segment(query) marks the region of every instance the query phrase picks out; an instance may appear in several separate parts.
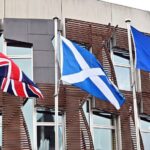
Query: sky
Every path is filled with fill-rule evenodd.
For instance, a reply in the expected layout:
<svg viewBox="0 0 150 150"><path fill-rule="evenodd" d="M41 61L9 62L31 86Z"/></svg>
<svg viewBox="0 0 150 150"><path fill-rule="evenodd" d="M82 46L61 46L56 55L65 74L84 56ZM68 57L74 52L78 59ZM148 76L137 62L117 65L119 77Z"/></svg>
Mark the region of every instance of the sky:
<svg viewBox="0 0 150 150"><path fill-rule="evenodd" d="M145 10L146 10L150 11L150 0L103 0L101 1L106 1L112 3L118 4L131 7L140 9Z"/></svg>

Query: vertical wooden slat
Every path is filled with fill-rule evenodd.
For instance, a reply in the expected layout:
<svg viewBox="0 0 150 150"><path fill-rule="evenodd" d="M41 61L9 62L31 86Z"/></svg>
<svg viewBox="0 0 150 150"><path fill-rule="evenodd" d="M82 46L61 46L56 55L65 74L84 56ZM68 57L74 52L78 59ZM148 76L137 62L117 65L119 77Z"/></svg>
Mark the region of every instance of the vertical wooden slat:
<svg viewBox="0 0 150 150"><path fill-rule="evenodd" d="M26 126L25 121L23 115L21 111L21 106L20 99L14 96L12 96L8 94L2 94L4 95L2 98L3 108L2 112L3 118L3 147L2 145L3 150L24 150L26 149L31 150L31 146L28 132Z"/></svg>

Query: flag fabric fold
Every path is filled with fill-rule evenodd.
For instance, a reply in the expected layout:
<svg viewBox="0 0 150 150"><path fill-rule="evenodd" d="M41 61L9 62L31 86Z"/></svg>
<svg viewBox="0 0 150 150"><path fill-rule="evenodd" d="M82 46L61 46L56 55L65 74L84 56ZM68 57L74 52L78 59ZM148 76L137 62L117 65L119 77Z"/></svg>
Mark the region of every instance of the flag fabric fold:
<svg viewBox="0 0 150 150"><path fill-rule="evenodd" d="M7 92L13 95L25 98L34 97L39 98L43 98L43 96L41 92L37 86L27 77L23 71L21 71L19 67L15 64L13 60L9 58L5 55L2 53L0 53L0 83L1 89L3 92Z"/></svg>
<svg viewBox="0 0 150 150"><path fill-rule="evenodd" d="M131 31L134 43L135 49L135 67L138 69L142 69L140 70L148 71L149 73L150 69L150 36L146 35L143 33L139 31L135 28L131 26Z"/></svg>
<svg viewBox="0 0 150 150"><path fill-rule="evenodd" d="M108 101L111 103L118 109L122 106L125 101L125 99L121 93L119 91L112 83L108 78L105 73L101 65L98 61L93 54L92 54L86 49L73 42L72 42L65 38L61 36L60 39L60 46L61 64L60 62L61 68L61 79L66 82L71 84L87 92L93 96L94 96L102 100Z"/></svg>

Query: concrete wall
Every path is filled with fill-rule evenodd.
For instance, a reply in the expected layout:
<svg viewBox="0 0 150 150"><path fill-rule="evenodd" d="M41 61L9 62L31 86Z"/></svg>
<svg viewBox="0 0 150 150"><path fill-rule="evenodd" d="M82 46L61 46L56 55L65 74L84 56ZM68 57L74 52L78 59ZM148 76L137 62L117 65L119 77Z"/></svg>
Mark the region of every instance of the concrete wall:
<svg viewBox="0 0 150 150"><path fill-rule="evenodd" d="M140 10L109 3L100 1L101 0L0 0L0 18L20 18L47 19L51 19L56 16L63 20L63 22L65 18L68 18L82 20L98 23L106 24L110 23L115 26L118 25L122 27L126 28L125 19L131 18L130 19L132 20L132 24L138 28L139 30L150 33L150 12Z"/></svg>
<svg viewBox="0 0 150 150"><path fill-rule="evenodd" d="M31 43L33 44L33 63L34 81L37 83L54 83L54 51L51 40L53 38L54 34L54 27L53 20L39 19L12 19L8 18L10 19L4 19L4 38L7 39L11 39L17 41Z"/></svg>

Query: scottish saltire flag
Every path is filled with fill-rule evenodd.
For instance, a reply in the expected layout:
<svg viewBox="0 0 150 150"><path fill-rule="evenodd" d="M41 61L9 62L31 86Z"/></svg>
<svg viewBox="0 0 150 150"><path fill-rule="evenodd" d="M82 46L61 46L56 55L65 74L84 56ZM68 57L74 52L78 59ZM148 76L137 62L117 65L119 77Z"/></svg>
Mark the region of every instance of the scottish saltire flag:
<svg viewBox="0 0 150 150"><path fill-rule="evenodd" d="M148 36L134 28L134 27L131 26L131 31L135 47L135 66L138 70L139 69L146 71L150 71L150 36Z"/></svg>
<svg viewBox="0 0 150 150"><path fill-rule="evenodd" d="M117 109L119 109L121 105L125 102L125 100L123 96L118 90L111 82L106 75L101 65L95 57L89 51L75 43L72 42L61 36L60 38L60 42L61 66L61 78L62 80L82 89L82 90L86 91L90 94L102 100L108 101L114 105Z"/></svg>
<svg viewBox="0 0 150 150"><path fill-rule="evenodd" d="M22 97L26 98L31 97L43 98L43 96L41 92L37 86L25 75L23 71L21 71L19 67L12 61L14 60L12 60L6 56L4 54L0 53L0 83L1 89L3 92L7 92L16 96Z"/></svg>

